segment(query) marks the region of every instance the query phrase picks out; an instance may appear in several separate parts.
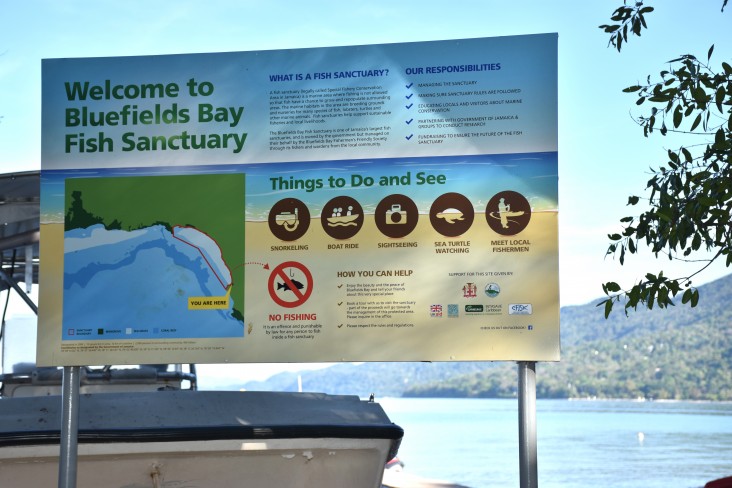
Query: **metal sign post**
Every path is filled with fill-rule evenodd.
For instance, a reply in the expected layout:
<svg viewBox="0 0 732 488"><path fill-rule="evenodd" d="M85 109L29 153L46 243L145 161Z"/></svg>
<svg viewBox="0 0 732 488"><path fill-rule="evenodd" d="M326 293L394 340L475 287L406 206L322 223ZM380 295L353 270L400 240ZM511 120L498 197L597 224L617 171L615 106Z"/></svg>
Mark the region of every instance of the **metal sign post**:
<svg viewBox="0 0 732 488"><path fill-rule="evenodd" d="M59 466L59 488L76 488L78 453L78 432L80 393L80 366L65 366L63 372L62 395L62 409Z"/></svg>
<svg viewBox="0 0 732 488"><path fill-rule="evenodd" d="M525 362L518 362L519 410L519 454L520 476L520 488L538 488L537 463L537 440L536 417L536 383L535 362Z"/></svg>

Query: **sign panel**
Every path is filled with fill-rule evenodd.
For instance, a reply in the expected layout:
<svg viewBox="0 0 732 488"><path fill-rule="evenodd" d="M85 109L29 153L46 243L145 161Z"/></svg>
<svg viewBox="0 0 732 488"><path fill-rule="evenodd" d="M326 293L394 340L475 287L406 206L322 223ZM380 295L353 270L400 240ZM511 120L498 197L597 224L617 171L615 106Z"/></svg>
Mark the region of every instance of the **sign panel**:
<svg viewBox="0 0 732 488"><path fill-rule="evenodd" d="M39 365L254 362L504 360L559 360L557 97L557 34L293 50L112 58L50 59L43 62L40 331L38 341Z"/></svg>

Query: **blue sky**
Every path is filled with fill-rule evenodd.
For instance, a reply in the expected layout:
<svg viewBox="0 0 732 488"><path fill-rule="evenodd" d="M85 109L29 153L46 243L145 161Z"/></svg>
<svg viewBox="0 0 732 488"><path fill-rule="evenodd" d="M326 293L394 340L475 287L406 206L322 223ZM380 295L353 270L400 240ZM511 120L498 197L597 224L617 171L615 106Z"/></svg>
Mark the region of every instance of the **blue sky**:
<svg viewBox="0 0 732 488"><path fill-rule="evenodd" d="M562 306L584 304L602 295L600 283L613 279L628 286L646 272L670 268L667 260L630 257L625 266L603 258L607 243L606 235L619 229L618 219L629 214L625 206L629 194L643 195L649 165L657 168L675 141L657 136L646 139L631 119L635 98L620 91L668 67L664 62L686 53L705 55L712 42L716 45L712 62L715 67L732 55L732 11L720 12L722 1L694 2L671 0L649 3L657 9L647 17L649 28L641 38L633 38L620 55L607 45L607 36L596 26L608 22L610 14L623 0L601 1L508 2L491 0L342 2L319 0L299 2L281 0L259 1L138 1L32 0L5 4L0 19L0 166L2 173L40 169L41 87L41 58L57 58L264 50L470 38L557 32L559 41L559 155L560 285ZM730 270L719 265L696 280L700 284L726 274Z"/></svg>

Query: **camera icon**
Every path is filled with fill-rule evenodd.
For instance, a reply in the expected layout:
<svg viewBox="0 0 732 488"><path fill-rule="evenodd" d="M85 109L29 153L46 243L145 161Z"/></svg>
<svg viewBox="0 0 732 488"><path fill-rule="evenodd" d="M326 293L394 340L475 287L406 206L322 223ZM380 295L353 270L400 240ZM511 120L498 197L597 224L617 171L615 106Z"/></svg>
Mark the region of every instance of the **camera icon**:
<svg viewBox="0 0 732 488"><path fill-rule="evenodd" d="M400 204L393 204L390 209L385 212L385 224L407 224L407 212L402 209Z"/></svg>

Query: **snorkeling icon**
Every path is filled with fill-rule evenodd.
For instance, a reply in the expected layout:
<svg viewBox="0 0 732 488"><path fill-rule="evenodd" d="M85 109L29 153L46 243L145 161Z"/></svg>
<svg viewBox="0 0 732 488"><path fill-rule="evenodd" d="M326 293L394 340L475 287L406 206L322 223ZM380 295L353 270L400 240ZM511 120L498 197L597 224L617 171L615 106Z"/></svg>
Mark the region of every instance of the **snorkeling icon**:
<svg viewBox="0 0 732 488"><path fill-rule="evenodd" d="M302 201L292 198L286 198L277 202L270 210L268 218L268 225L271 232L274 236L284 241L292 241L298 239L304 235L308 229L310 224L310 213L307 207Z"/></svg>
<svg viewBox="0 0 732 488"><path fill-rule="evenodd" d="M299 220L298 215L299 211L296 207L293 212L284 212L278 213L275 217L275 223L283 227L286 231L292 232L296 230L299 224Z"/></svg>

